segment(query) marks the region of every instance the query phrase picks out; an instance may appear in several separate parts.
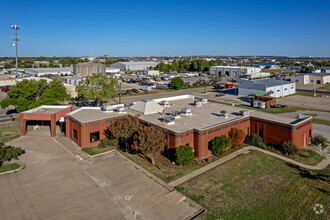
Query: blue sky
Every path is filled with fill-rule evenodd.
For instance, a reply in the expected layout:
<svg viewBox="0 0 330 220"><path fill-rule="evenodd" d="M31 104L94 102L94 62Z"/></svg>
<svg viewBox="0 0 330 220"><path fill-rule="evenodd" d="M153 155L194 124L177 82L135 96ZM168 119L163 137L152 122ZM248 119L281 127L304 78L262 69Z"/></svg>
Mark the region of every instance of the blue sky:
<svg viewBox="0 0 330 220"><path fill-rule="evenodd" d="M119 0L115 1L55 0L0 0L0 56L14 56L15 52L11 39L13 32L9 25L16 24L21 24L19 48L19 56L81 56L92 55L97 56L107 54L111 56L170 56L203 55L272 55L295 56L321 56L330 57L330 1L301 1L289 0L283 1L225 0L201 0L131 1Z"/></svg>

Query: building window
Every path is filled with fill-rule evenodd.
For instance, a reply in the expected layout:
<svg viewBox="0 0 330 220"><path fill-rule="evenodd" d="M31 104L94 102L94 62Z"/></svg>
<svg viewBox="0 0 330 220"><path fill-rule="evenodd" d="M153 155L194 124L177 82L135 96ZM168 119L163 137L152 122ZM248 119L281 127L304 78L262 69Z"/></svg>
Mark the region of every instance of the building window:
<svg viewBox="0 0 330 220"><path fill-rule="evenodd" d="M249 135L249 127L247 127L246 132L247 135Z"/></svg>
<svg viewBox="0 0 330 220"><path fill-rule="evenodd" d="M277 92L280 92L280 90L277 90Z"/></svg>
<svg viewBox="0 0 330 220"><path fill-rule="evenodd" d="M309 130L309 137L312 137L312 130Z"/></svg>
<svg viewBox="0 0 330 220"><path fill-rule="evenodd" d="M77 130L73 129L73 138L76 140L78 140L78 134Z"/></svg>
<svg viewBox="0 0 330 220"><path fill-rule="evenodd" d="M90 143L96 142L100 140L100 132L98 131L96 132L90 133Z"/></svg>

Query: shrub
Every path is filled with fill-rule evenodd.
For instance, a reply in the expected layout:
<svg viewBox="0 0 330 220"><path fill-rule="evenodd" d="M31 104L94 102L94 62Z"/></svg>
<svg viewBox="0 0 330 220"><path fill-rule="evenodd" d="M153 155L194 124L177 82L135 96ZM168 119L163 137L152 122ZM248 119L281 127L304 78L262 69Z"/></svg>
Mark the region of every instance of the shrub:
<svg viewBox="0 0 330 220"><path fill-rule="evenodd" d="M187 145L183 145L178 148L176 148L175 152L176 164L181 165L189 165L193 162L194 156L193 148L192 148Z"/></svg>
<svg viewBox="0 0 330 220"><path fill-rule="evenodd" d="M290 142L285 142L280 145L277 146L277 149L282 152L282 153L287 155L288 153L288 155L292 154L293 155L297 153L298 152L298 148L293 144L289 141Z"/></svg>
<svg viewBox="0 0 330 220"><path fill-rule="evenodd" d="M325 147L327 140L325 137L319 134L315 134L312 139L312 144L317 145L317 146L321 144L323 148L324 147Z"/></svg>
<svg viewBox="0 0 330 220"><path fill-rule="evenodd" d="M234 148L238 148L244 141L246 136L246 133L242 130L235 127L231 129L228 135L231 139L232 143L232 147Z"/></svg>
<svg viewBox="0 0 330 220"><path fill-rule="evenodd" d="M14 158L14 159L18 159L19 158L17 157L26 152L21 148L19 147L6 147L0 146L0 167L4 161L9 161Z"/></svg>
<svg viewBox="0 0 330 220"><path fill-rule="evenodd" d="M119 141L116 139L110 139L109 143L110 145L110 146L114 147L118 147Z"/></svg>
<svg viewBox="0 0 330 220"><path fill-rule="evenodd" d="M106 137L103 139L102 139L98 146L102 148L104 148L108 146L110 142L108 138Z"/></svg>
<svg viewBox="0 0 330 220"><path fill-rule="evenodd" d="M211 142L210 150L212 151L214 155L219 156L221 156L223 151L231 147L232 142L230 138L225 135L222 135L222 136L214 138Z"/></svg>
<svg viewBox="0 0 330 220"><path fill-rule="evenodd" d="M252 135L247 135L245 139L245 143L251 145L264 149L266 149L267 151L268 147L263 143L263 140L259 135L255 134L250 134Z"/></svg>

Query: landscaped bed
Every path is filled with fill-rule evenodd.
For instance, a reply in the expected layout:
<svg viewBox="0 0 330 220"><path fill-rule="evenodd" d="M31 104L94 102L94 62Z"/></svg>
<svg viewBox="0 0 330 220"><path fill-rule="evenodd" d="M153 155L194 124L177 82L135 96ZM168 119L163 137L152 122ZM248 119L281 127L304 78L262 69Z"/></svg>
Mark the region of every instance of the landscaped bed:
<svg viewBox="0 0 330 220"><path fill-rule="evenodd" d="M21 166L17 163L11 163L13 164L8 164L0 166L0 173L1 173L17 169Z"/></svg>
<svg viewBox="0 0 330 220"><path fill-rule="evenodd" d="M252 151L251 153L237 157L182 184L175 188L184 194L200 204L208 210L199 218L204 219L329 219L328 206L329 175L330 169L329 165L326 169L319 171L309 171L292 165L288 163L258 151ZM324 209L322 214L318 215L314 212L313 208L316 203L322 204Z"/></svg>
<svg viewBox="0 0 330 220"><path fill-rule="evenodd" d="M106 152L111 150L115 150L116 148L117 147L108 146L104 147L96 146L92 146L94 147L83 148L82 150L88 154L92 156L95 155Z"/></svg>

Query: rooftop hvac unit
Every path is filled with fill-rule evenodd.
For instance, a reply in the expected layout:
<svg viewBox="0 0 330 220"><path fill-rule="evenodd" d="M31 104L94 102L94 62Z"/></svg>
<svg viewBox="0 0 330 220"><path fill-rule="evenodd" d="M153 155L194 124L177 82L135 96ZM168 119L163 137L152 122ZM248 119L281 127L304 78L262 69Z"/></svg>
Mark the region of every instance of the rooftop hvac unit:
<svg viewBox="0 0 330 220"><path fill-rule="evenodd" d="M200 99L200 101L204 104L206 104L208 101L208 99Z"/></svg>
<svg viewBox="0 0 330 220"><path fill-rule="evenodd" d="M132 106L134 104L130 102L127 103L125 103L124 106L126 108L128 108Z"/></svg>
<svg viewBox="0 0 330 220"><path fill-rule="evenodd" d="M113 108L112 105L103 105L101 109L102 111L107 112L113 112Z"/></svg>
<svg viewBox="0 0 330 220"><path fill-rule="evenodd" d="M184 108L181 110L181 114L186 115L192 115L192 112L190 108Z"/></svg>
<svg viewBox="0 0 330 220"><path fill-rule="evenodd" d="M247 110L242 110L239 112L241 116L249 116L249 111Z"/></svg>
<svg viewBox="0 0 330 220"><path fill-rule="evenodd" d="M225 110L221 110L220 112L220 116L222 116L226 118L228 118L228 112Z"/></svg>
<svg viewBox="0 0 330 220"><path fill-rule="evenodd" d="M171 115L167 115L169 116L165 116L164 121L166 124L174 124L175 122L175 117Z"/></svg>
<svg viewBox="0 0 330 220"><path fill-rule="evenodd" d="M180 118L181 112L182 111L171 111L171 115L175 117L176 118Z"/></svg>
<svg viewBox="0 0 330 220"><path fill-rule="evenodd" d="M202 101L196 101L198 100L194 101L194 105L197 107L203 106L201 105L203 104Z"/></svg>
<svg viewBox="0 0 330 220"><path fill-rule="evenodd" d="M122 106L118 107L115 109L116 112L121 113L126 113L126 111L124 107Z"/></svg>
<svg viewBox="0 0 330 220"><path fill-rule="evenodd" d="M163 99L160 103L161 106L166 107L170 107L170 105L168 101L164 100Z"/></svg>

